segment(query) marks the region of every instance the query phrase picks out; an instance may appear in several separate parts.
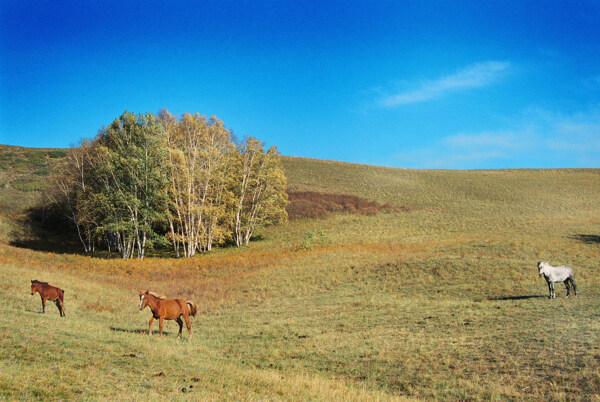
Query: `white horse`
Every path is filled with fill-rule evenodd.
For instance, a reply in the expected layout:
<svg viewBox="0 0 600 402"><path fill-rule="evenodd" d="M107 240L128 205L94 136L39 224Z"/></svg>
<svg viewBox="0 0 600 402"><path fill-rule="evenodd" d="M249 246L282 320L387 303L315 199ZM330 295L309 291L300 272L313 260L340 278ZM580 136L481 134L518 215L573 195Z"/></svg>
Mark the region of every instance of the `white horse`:
<svg viewBox="0 0 600 402"><path fill-rule="evenodd" d="M572 269L567 266L560 266L556 267L552 266L546 262L540 261L538 264L539 277L543 275L547 282L549 290L549 298L555 298L554 285L555 282L564 282L567 289L567 293L566 297L568 298L570 294L570 288L572 287L577 298L577 290Z"/></svg>

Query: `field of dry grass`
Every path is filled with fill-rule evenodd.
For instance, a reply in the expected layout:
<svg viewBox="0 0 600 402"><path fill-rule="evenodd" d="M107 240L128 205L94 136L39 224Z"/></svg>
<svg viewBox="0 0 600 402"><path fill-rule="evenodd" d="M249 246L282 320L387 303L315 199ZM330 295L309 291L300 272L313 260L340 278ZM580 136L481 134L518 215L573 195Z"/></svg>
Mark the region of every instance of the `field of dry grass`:
<svg viewBox="0 0 600 402"><path fill-rule="evenodd" d="M600 400L600 171L596 170L416 171L283 157L290 191L352 196L394 207L374 214L333 212L322 218L298 218L283 226L265 228L249 247L220 249L191 259L150 258L140 261L124 261L0 245L0 335L4 340L0 355L0 398L17 399L77 398L96 399L136 399L150 397L177 399L262 399L381 400L411 398L430 399L553 399ZM146 336L150 312L137 310L138 291L147 289L196 301L200 313L192 321L193 339L176 340L177 324L168 321L164 338ZM547 286L537 275L536 261L572 265L581 297L566 299L563 285L557 285L557 300L547 300ZM29 295L30 279L46 280L65 289L67 318L61 318L51 303L42 316L39 296ZM18 207L2 186L0 196L18 218ZM12 191L15 178L4 168L3 177ZM16 234L0 227L5 244ZM11 217L4 226L14 227L18 222Z"/></svg>

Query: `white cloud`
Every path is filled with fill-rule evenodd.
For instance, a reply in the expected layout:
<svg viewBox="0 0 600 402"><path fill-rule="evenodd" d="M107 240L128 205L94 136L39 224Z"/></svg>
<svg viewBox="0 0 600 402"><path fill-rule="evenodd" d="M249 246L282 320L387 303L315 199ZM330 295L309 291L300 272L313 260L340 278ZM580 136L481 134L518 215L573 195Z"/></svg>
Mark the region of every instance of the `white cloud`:
<svg viewBox="0 0 600 402"><path fill-rule="evenodd" d="M590 111L567 115L539 109L531 109L522 113L507 129L466 134L460 133L445 137L428 146L397 154L395 158L401 167L454 169L497 168L600 167L600 111Z"/></svg>
<svg viewBox="0 0 600 402"><path fill-rule="evenodd" d="M453 74L435 80L423 81L416 89L408 90L395 94L384 96L380 101L381 106L389 108L409 104L424 102L438 98L450 92L469 89L478 88L490 85L495 82L498 78L510 68L510 62L491 61L471 65Z"/></svg>
<svg viewBox="0 0 600 402"><path fill-rule="evenodd" d="M444 141L449 147L457 149L461 148L496 149L513 150L526 148L532 144L529 139L530 135L526 129L519 132L511 131L493 131L474 134L464 134L462 133L446 137Z"/></svg>

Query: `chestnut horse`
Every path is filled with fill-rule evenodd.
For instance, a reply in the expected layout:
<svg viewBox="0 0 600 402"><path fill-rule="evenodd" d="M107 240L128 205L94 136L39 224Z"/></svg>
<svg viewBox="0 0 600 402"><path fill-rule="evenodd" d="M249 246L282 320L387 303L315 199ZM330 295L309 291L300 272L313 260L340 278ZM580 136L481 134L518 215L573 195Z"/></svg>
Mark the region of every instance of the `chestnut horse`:
<svg viewBox="0 0 600 402"><path fill-rule="evenodd" d="M179 332L178 337L182 337L182 330L183 324L181 317L182 315L188 328L189 338L191 338L191 326L189 316L195 316L197 312L197 308L193 302L180 299L176 299L168 300L163 296L147 290L148 291L139 293L140 299L139 309L143 310L146 306L150 306L153 315L149 322L149 335L152 335L152 324L157 318L159 321L160 336L162 337L163 327L163 320L176 320L179 325Z"/></svg>
<svg viewBox="0 0 600 402"><path fill-rule="evenodd" d="M61 317L66 316L65 312L64 303L64 292L62 289L50 285L46 282L41 282L37 280L31 280L31 295L34 295L36 291L40 294L42 302L43 309L43 313L45 313L46 300L54 301L59 310Z"/></svg>

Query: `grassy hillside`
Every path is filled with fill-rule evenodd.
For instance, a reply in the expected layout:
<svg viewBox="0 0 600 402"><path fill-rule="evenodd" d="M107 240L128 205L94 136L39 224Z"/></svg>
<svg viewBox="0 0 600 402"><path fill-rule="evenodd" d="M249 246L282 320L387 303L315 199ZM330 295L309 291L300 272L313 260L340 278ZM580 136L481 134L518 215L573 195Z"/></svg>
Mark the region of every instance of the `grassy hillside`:
<svg viewBox="0 0 600 402"><path fill-rule="evenodd" d="M59 169L66 156L66 150L58 149L37 149L0 145L0 242L8 243L17 239L23 239L28 237L26 222L28 218L27 213L29 209L40 204L42 191L50 185L50 179L53 172Z"/></svg>
<svg viewBox="0 0 600 402"><path fill-rule="evenodd" d="M290 189L354 195L397 207L395 211L374 215L334 214L324 219L302 219L261 231L259 239L243 249L223 249L191 259L108 260L71 254L47 253L0 244L0 335L4 339L0 354L0 398L40 398L135 399L150 397L182 399L265 399L380 400L409 398L464 399L600 399L600 170L421 171L385 168L297 158L283 158ZM138 291L148 289L197 302L200 312L192 321L192 339L176 340L177 324L168 321L164 338L146 335L150 311L138 311ZM14 173L14 158L2 167L1 195L4 239L10 239L25 206L35 204L37 193L14 187L15 179L35 177L28 172ZM572 265L581 297L566 299L563 285L557 284L557 299L548 301L545 281L537 277L536 261ZM46 280L65 289L66 319L50 303L42 316L39 295L29 295L30 279ZM49 170L54 159L44 154ZM28 202L15 202L29 193Z"/></svg>

